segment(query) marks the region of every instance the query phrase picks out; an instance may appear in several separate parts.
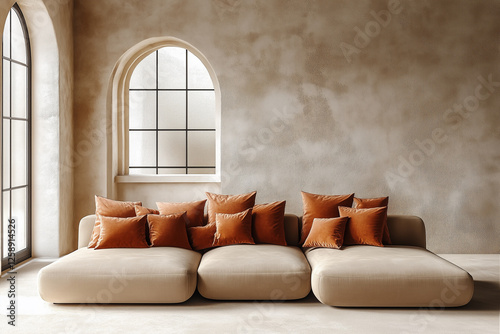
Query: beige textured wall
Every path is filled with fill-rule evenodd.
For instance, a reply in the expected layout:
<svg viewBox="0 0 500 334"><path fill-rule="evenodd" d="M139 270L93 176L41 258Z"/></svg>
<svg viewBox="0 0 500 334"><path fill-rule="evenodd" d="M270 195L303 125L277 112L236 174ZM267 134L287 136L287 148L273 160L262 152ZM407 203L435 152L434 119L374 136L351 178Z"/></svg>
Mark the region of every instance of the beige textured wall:
<svg viewBox="0 0 500 334"><path fill-rule="evenodd" d="M75 169L75 219L93 211L92 195L106 193L106 146L104 140L94 140L91 149L78 151L78 144L87 140L92 129L105 130L106 93L112 68L124 51L144 39L157 36L172 36L185 40L198 48L211 62L219 78L222 95L222 191L227 194L258 190L258 202L287 199L287 212L300 214L302 209L300 190L329 194L355 193L361 197L390 195L390 213L419 215L426 221L429 248L435 252L466 253L498 253L500 249L499 199L500 133L500 68L499 64L500 2L491 0L475 1L347 1L333 0L301 1L185 0L167 1L75 0L74 14L75 64L75 151L81 158ZM164 198L169 185L148 188L149 197ZM134 195L121 193L124 199Z"/></svg>

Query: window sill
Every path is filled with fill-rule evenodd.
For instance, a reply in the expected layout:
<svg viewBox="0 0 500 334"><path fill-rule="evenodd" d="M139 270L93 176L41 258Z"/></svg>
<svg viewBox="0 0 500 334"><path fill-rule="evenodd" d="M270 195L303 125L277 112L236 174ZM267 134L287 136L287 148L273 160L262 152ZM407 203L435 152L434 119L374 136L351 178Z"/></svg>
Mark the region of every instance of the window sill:
<svg viewBox="0 0 500 334"><path fill-rule="evenodd" d="M193 174L186 175L174 174L168 175L119 175L115 176L115 182L118 183L220 183L221 179L220 175Z"/></svg>

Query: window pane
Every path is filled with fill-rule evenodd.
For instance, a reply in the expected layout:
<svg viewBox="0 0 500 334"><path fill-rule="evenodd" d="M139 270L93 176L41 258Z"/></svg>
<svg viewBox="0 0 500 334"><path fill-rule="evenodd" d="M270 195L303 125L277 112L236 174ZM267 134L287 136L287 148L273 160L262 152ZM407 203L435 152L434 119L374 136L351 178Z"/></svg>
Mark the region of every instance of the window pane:
<svg viewBox="0 0 500 334"><path fill-rule="evenodd" d="M27 145L27 121L12 120L12 153L11 151L13 169L12 170L12 187L27 185L27 154L28 150Z"/></svg>
<svg viewBox="0 0 500 334"><path fill-rule="evenodd" d="M27 102L27 68L24 66L18 64L12 63L12 117L26 118Z"/></svg>
<svg viewBox="0 0 500 334"><path fill-rule="evenodd" d="M158 50L159 57L158 60L158 80L160 89L186 89L186 49L175 47L165 47Z"/></svg>
<svg viewBox="0 0 500 334"><path fill-rule="evenodd" d="M144 58L135 68L131 77L129 88L132 89L156 89L156 52L153 53Z"/></svg>
<svg viewBox="0 0 500 334"><path fill-rule="evenodd" d="M2 97L3 99L3 115L6 116L10 116L10 62L5 60L3 60L3 83L2 87L3 91Z"/></svg>
<svg viewBox="0 0 500 334"><path fill-rule="evenodd" d="M129 168L129 175L137 175L152 174L156 174L156 169L154 168Z"/></svg>
<svg viewBox="0 0 500 334"><path fill-rule="evenodd" d="M160 168L159 170L159 174L186 174L186 169L184 168Z"/></svg>
<svg viewBox="0 0 500 334"><path fill-rule="evenodd" d="M3 139L2 143L3 149L3 165L2 169L3 181L2 185L3 189L10 188L10 158L9 160L10 154L10 120L3 120Z"/></svg>
<svg viewBox="0 0 500 334"><path fill-rule="evenodd" d="M152 91L129 91L129 129L156 129L156 92Z"/></svg>
<svg viewBox="0 0 500 334"><path fill-rule="evenodd" d="M215 174L215 168L189 168L188 170L188 174Z"/></svg>
<svg viewBox="0 0 500 334"><path fill-rule="evenodd" d="M3 35L3 55L9 58L10 58L10 22L11 14L12 10L11 10L8 15L5 23Z"/></svg>
<svg viewBox="0 0 500 334"><path fill-rule="evenodd" d="M213 91L190 91L188 94L188 119L189 129L215 129L215 95Z"/></svg>
<svg viewBox="0 0 500 334"><path fill-rule="evenodd" d="M215 166L215 131L197 131L193 132L188 132L188 166Z"/></svg>
<svg viewBox="0 0 500 334"><path fill-rule="evenodd" d="M7 246L8 238L8 227L10 216L10 192L8 191L3 191L2 194L3 204L2 213L3 239L3 257L7 256L8 252L8 244Z"/></svg>
<svg viewBox="0 0 500 334"><path fill-rule="evenodd" d="M22 188L20 189L16 189L12 191L12 219L15 219L16 237L16 252L20 251L26 248L27 244L26 242L27 222L27 188Z"/></svg>
<svg viewBox="0 0 500 334"><path fill-rule="evenodd" d="M24 32L19 18L17 14L11 16L12 18L12 42L11 40L12 46L12 59L16 60L25 64L27 60L26 57L26 44Z"/></svg>
<svg viewBox="0 0 500 334"><path fill-rule="evenodd" d="M185 145L185 131L170 131L166 132L159 132L159 143L158 141L159 148L158 152L159 160L159 166L185 166L186 162L185 155L186 150Z"/></svg>
<svg viewBox="0 0 500 334"><path fill-rule="evenodd" d="M186 91L160 91L159 94L158 105L159 103L158 110L159 114L158 115L159 124L158 125L159 129L186 129Z"/></svg>
<svg viewBox="0 0 500 334"><path fill-rule="evenodd" d="M202 62L195 55L188 51L188 89L213 89L213 84L208 71Z"/></svg>
<svg viewBox="0 0 500 334"><path fill-rule="evenodd" d="M156 132L152 131L129 131L129 166L156 166Z"/></svg>

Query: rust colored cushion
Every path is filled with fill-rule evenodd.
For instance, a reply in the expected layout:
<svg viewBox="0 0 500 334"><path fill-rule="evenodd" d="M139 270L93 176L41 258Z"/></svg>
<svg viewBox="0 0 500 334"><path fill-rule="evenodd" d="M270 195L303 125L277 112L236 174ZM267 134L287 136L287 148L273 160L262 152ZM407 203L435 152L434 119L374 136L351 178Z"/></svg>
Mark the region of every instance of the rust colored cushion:
<svg viewBox="0 0 500 334"><path fill-rule="evenodd" d="M134 207L136 214L136 216L140 216L150 214L154 214L158 215L159 213L159 211L154 209L152 209L137 205L134 206Z"/></svg>
<svg viewBox="0 0 500 334"><path fill-rule="evenodd" d="M255 203L256 191L247 194L237 195L224 195L205 192L208 200L208 223L215 223L217 213L223 213L232 214L242 212L248 209L253 207Z"/></svg>
<svg viewBox="0 0 500 334"><path fill-rule="evenodd" d="M168 215L170 214L186 212L188 220L188 227L200 226L204 225L204 212L206 200L200 200L202 201L186 202L175 203L163 202L157 202L156 204L161 215Z"/></svg>
<svg viewBox="0 0 500 334"><path fill-rule="evenodd" d="M334 218L339 217L339 213L338 206L352 206L354 194L342 195L323 195L313 194L305 192L302 192L303 207L302 230L300 243L303 244L307 237L312 226L314 218Z"/></svg>
<svg viewBox="0 0 500 334"><path fill-rule="evenodd" d="M336 218L316 218L313 220L313 224L309 234L302 247L307 248L314 247L333 248L338 249L342 246L344 238L344 234L347 222L350 219L347 217L340 217Z"/></svg>
<svg viewBox="0 0 500 334"><path fill-rule="evenodd" d="M348 217L350 218L347 224L344 239L344 245L351 245L360 244L378 246L383 246L382 240L383 238L384 223L386 223L387 215L387 207L380 207L364 209L359 209L347 207L339 207L339 210L341 217Z"/></svg>
<svg viewBox="0 0 500 334"><path fill-rule="evenodd" d="M216 230L216 224L212 223L204 226L192 227L188 228L188 234L191 245L193 249L198 251L213 247L214 237Z"/></svg>
<svg viewBox="0 0 500 334"><path fill-rule="evenodd" d="M95 197L96 215L96 219L90 242L88 246L90 248L94 248L98 241L100 233L100 221L98 217L99 215L103 216L112 217L119 217L123 218L136 216L134 205L142 206L142 202L127 202L112 200L96 195Z"/></svg>
<svg viewBox="0 0 500 334"><path fill-rule="evenodd" d="M100 226L100 235L95 249L112 248L145 248L149 247L146 241L146 231L147 215L142 216L125 218L98 216L101 223Z"/></svg>
<svg viewBox="0 0 500 334"><path fill-rule="evenodd" d="M272 203L255 205L252 210L252 235L256 244L273 244L286 246L287 245L285 237L284 220L285 209L286 201L281 201Z"/></svg>
<svg viewBox="0 0 500 334"><path fill-rule="evenodd" d="M389 201L389 197L372 198L364 199L354 197L354 207L360 209L364 208L387 207ZM384 225L383 243L386 244L392 244L387 224L387 220Z"/></svg>
<svg viewBox="0 0 500 334"><path fill-rule="evenodd" d="M244 211L232 214L222 213L216 213L216 231L214 239L214 246L222 246L238 244L255 244L255 243L252 237L252 209L248 209Z"/></svg>
<svg viewBox="0 0 500 334"><path fill-rule="evenodd" d="M186 227L187 217L185 212L168 215L159 215L149 214L147 218L149 229L149 234L152 247L177 247L192 250L188 239Z"/></svg>

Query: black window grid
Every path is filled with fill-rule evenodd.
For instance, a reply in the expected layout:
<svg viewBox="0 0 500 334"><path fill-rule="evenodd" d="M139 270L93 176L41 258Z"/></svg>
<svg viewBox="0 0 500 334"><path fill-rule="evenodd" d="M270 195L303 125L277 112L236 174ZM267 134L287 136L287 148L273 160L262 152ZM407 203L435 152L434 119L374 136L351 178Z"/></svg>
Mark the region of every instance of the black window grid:
<svg viewBox="0 0 500 334"><path fill-rule="evenodd" d="M155 132L156 147L155 158L156 163L155 166L149 166L145 165L135 166L129 165L129 169L155 169L155 174L159 174L159 169L185 169L185 174L189 174L189 169L214 169L215 171L216 166L195 166L189 165L189 132L194 132L198 131L205 132L214 132L217 130L212 128L194 129L189 129L189 91L214 91L214 89L198 88L189 88L189 63L188 59L189 51L185 48L185 61L186 65L185 76L186 84L185 88L163 89L159 88L159 57L158 50L155 51L155 88L129 88L129 91L150 91L155 92L156 101L155 102L155 128L139 128L129 127L129 131L134 132ZM158 96L160 91L186 91L185 101L186 105L185 112L185 128L159 128L159 109ZM159 165L159 132L185 132L185 158L186 164L181 166L172 166L174 165L163 166Z"/></svg>

